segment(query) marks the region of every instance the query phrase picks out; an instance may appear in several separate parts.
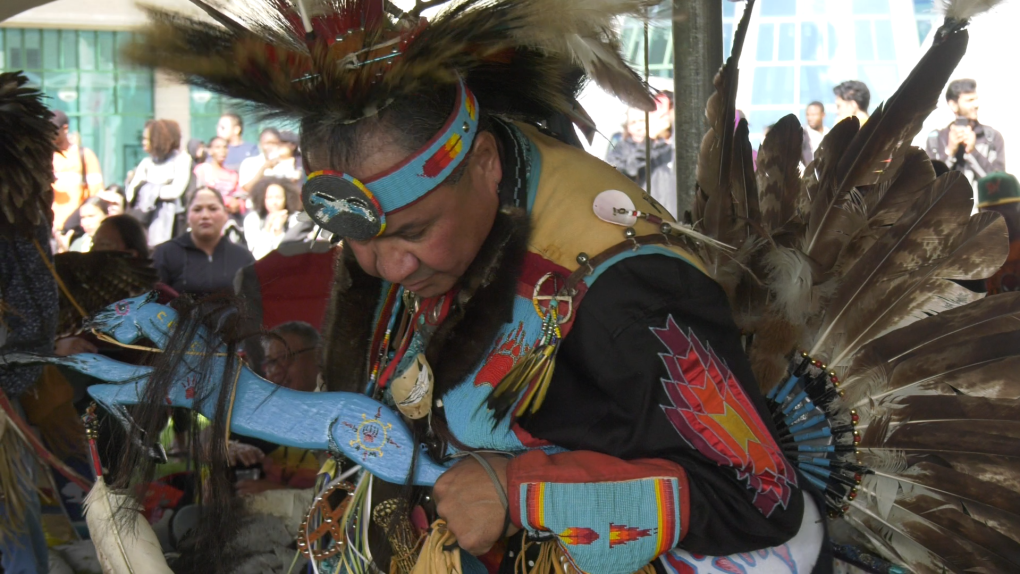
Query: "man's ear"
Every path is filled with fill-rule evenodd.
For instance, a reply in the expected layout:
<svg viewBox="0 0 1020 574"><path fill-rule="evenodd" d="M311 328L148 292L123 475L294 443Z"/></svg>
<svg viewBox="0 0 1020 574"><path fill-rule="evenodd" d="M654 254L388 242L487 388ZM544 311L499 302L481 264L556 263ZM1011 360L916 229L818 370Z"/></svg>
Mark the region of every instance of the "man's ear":
<svg viewBox="0 0 1020 574"><path fill-rule="evenodd" d="M474 164L474 168L480 170L483 180L487 182L491 181L497 184L502 180L502 166L497 142L494 135L490 132L482 132L477 135L473 144L472 156L471 160Z"/></svg>
<svg viewBox="0 0 1020 574"><path fill-rule="evenodd" d="M959 115L959 103L956 101L951 100L947 100L948 105L950 109L954 114Z"/></svg>

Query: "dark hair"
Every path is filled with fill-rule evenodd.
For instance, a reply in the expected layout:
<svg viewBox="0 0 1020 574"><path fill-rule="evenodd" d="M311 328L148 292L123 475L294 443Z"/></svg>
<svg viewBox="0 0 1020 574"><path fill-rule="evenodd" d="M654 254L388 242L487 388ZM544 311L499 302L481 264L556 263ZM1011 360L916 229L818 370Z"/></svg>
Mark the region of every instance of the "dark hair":
<svg viewBox="0 0 1020 574"><path fill-rule="evenodd" d="M225 143L229 143L225 140L226 139L219 136L213 136L209 141L207 145L207 147L211 147L216 140L221 140L225 142Z"/></svg>
<svg viewBox="0 0 1020 574"><path fill-rule="evenodd" d="M319 346L322 341L321 335L313 326L306 322L300 321L290 321L279 325L270 330L270 334L280 336L288 334L294 335L300 337L306 345L313 346Z"/></svg>
<svg viewBox="0 0 1020 574"><path fill-rule="evenodd" d="M196 198L198 193L203 191L207 191L215 195L219 203L225 208L225 203L224 199L220 193L214 189L207 187L201 187L197 189L187 197L186 207L190 212L190 208Z"/></svg>
<svg viewBox="0 0 1020 574"><path fill-rule="evenodd" d="M452 112L456 99L456 90L452 85L440 88L420 91L394 100L372 117L356 122L329 121L321 116L304 117L301 122L301 138L305 143L304 157L306 170L332 169L345 172L364 160L366 152L371 153L377 147L363 145L372 138L396 145L407 154L414 153L423 147L442 129ZM481 101L478 132L488 131L490 122L489 113ZM446 183L457 183L468 162L464 162L447 178Z"/></svg>
<svg viewBox="0 0 1020 574"><path fill-rule="evenodd" d="M145 129L149 129L149 140L152 158L157 163L161 163L167 160L172 153L180 149L181 138L181 134L179 125L175 120L151 120L145 123Z"/></svg>
<svg viewBox="0 0 1020 574"><path fill-rule="evenodd" d="M289 179L270 177L263 177L258 180L252 189L250 197L252 204L258 213L260 218L265 218L267 214L265 206L265 198L268 188L272 185L279 185L285 190L286 208L291 213L302 211L301 190L297 183Z"/></svg>
<svg viewBox="0 0 1020 574"><path fill-rule="evenodd" d="M187 148L188 153L196 163L200 163L202 160L198 154L199 148L205 145L201 139L193 138L188 141ZM206 155L209 152L205 151Z"/></svg>
<svg viewBox="0 0 1020 574"><path fill-rule="evenodd" d="M239 114L232 112L226 112L221 115L221 118L226 117L231 119L234 124L238 126L240 134L243 134L244 128L244 123L242 118Z"/></svg>
<svg viewBox="0 0 1020 574"><path fill-rule="evenodd" d="M818 101L812 101L807 105L805 109L812 107L818 107L822 110L823 114L825 110L824 104Z"/></svg>
<svg viewBox="0 0 1020 574"><path fill-rule="evenodd" d="M839 98L845 101L855 101L861 111L867 113L870 102L870 91L865 83L855 80L849 80L841 83L833 88L833 93Z"/></svg>
<svg viewBox="0 0 1020 574"><path fill-rule="evenodd" d="M279 130L273 127L268 127L261 130L259 137L259 141L265 134L270 134L275 135L277 139L281 139L281 134Z"/></svg>
<svg viewBox="0 0 1020 574"><path fill-rule="evenodd" d="M50 119L52 124L59 129L65 126L69 126L69 119L66 113L60 110L51 110L52 115Z"/></svg>
<svg viewBox="0 0 1020 574"><path fill-rule="evenodd" d="M100 225L100 229L105 226L110 226L114 227L124 244L126 249L135 251L139 257L147 258L149 255L149 250L146 231L140 222L132 216L124 214L107 217Z"/></svg>
<svg viewBox="0 0 1020 574"><path fill-rule="evenodd" d="M81 207L88 206L94 206L99 208L104 214L108 214L110 205L110 203L104 200L97 196L86 199L81 205Z"/></svg>
<svg viewBox="0 0 1020 574"><path fill-rule="evenodd" d="M121 196L126 197L124 189L121 185L117 184L111 184L106 187L105 191L111 191L115 192Z"/></svg>
<svg viewBox="0 0 1020 574"><path fill-rule="evenodd" d="M945 96L947 102L950 101L956 102L962 94L971 93L975 93L977 89L975 80L971 79L958 79L949 83Z"/></svg>

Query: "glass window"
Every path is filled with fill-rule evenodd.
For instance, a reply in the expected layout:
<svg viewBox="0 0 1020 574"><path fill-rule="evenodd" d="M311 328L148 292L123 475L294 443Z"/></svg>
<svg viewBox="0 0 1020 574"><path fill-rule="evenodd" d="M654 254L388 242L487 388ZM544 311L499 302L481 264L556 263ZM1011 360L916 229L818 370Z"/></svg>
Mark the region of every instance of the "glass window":
<svg viewBox="0 0 1020 574"><path fill-rule="evenodd" d="M45 30L43 33L43 58L42 67L45 69L56 69L60 68L59 58L60 34L60 30Z"/></svg>
<svg viewBox="0 0 1020 574"><path fill-rule="evenodd" d="M775 41L774 36L774 24L763 24L759 26L759 31L757 49L757 61L762 62L772 61Z"/></svg>
<svg viewBox="0 0 1020 574"><path fill-rule="evenodd" d="M153 89L151 73L137 71L127 72L122 72L117 73L117 112L122 113L152 115Z"/></svg>
<svg viewBox="0 0 1020 574"><path fill-rule="evenodd" d="M778 61L793 61L795 58L794 54L795 34L795 24L791 23L784 23L779 25L779 34L778 57Z"/></svg>
<svg viewBox="0 0 1020 574"><path fill-rule="evenodd" d="M6 56L6 49L5 40L4 29L0 29L0 69L5 68Z"/></svg>
<svg viewBox="0 0 1020 574"><path fill-rule="evenodd" d="M22 59L21 45L22 39L22 31L19 29L8 29L6 32L5 50L7 54L7 63L11 69L23 68L24 66Z"/></svg>
<svg viewBox="0 0 1020 574"><path fill-rule="evenodd" d="M89 31L79 31L79 61L78 66L84 70L92 70L96 69L96 36L95 32Z"/></svg>
<svg viewBox="0 0 1020 574"><path fill-rule="evenodd" d="M23 40L23 49L24 67L31 69L42 69L42 35L40 30L25 30Z"/></svg>
<svg viewBox="0 0 1020 574"><path fill-rule="evenodd" d="M794 96L792 88L794 84L794 66L770 66L768 67L759 67L754 70L754 78L752 96L752 104L759 105L793 104Z"/></svg>
<svg viewBox="0 0 1020 574"><path fill-rule="evenodd" d="M871 22L867 20L859 20L854 23L856 51L857 60L875 60L874 48L872 40L872 29Z"/></svg>
<svg viewBox="0 0 1020 574"><path fill-rule="evenodd" d="M886 19L874 20L875 39L877 44L877 53L878 59L886 61L896 61L896 52L894 43L892 25L890 20Z"/></svg>
<svg viewBox="0 0 1020 574"><path fill-rule="evenodd" d="M923 43L932 29L933 25L931 19L919 19L917 22L918 35L918 39L919 43Z"/></svg>
<svg viewBox="0 0 1020 574"><path fill-rule="evenodd" d="M875 108L879 103L889 97L896 89L900 80L898 74L896 64L859 64L858 69L859 79L868 85L871 95L871 100L870 105L871 109Z"/></svg>
<svg viewBox="0 0 1020 574"><path fill-rule="evenodd" d="M831 23L827 25L828 32L827 37L828 53L828 57L830 60L835 58L838 45L839 45L837 32L835 26Z"/></svg>
<svg viewBox="0 0 1020 574"><path fill-rule="evenodd" d="M116 114L117 108L116 104L114 75L110 73L96 72L81 72L79 84L79 109L81 113L96 115L111 115Z"/></svg>
<svg viewBox="0 0 1020 574"><path fill-rule="evenodd" d="M796 0L768 0L761 3L761 16L794 16L796 13Z"/></svg>
<svg viewBox="0 0 1020 574"><path fill-rule="evenodd" d="M100 70L111 70L115 69L115 41L113 32L97 32L97 54L98 64L97 68Z"/></svg>
<svg viewBox="0 0 1020 574"><path fill-rule="evenodd" d="M829 66L825 65L815 65L811 66L802 66L800 76L800 97L799 102L803 105L812 101L831 101L833 97L832 89L834 85L829 76Z"/></svg>
<svg viewBox="0 0 1020 574"><path fill-rule="evenodd" d="M736 13L735 2L722 2L722 13L724 18L734 18Z"/></svg>
<svg viewBox="0 0 1020 574"><path fill-rule="evenodd" d="M822 50L822 38L820 33L816 24L812 22L803 22L801 25L801 60L808 61L816 61L820 59Z"/></svg>
<svg viewBox="0 0 1020 574"><path fill-rule="evenodd" d="M734 25L729 23L723 24L723 50L724 60L728 57L732 50L733 32Z"/></svg>
<svg viewBox="0 0 1020 574"><path fill-rule="evenodd" d="M72 30L62 30L60 38L61 48L60 69L76 69L78 66L78 58L77 33Z"/></svg>
<svg viewBox="0 0 1020 574"><path fill-rule="evenodd" d="M890 0L852 0L852 10L855 15L880 15L889 14L889 4Z"/></svg>
<svg viewBox="0 0 1020 574"><path fill-rule="evenodd" d="M77 114L79 105L78 76L77 72L72 71L68 72L60 71L58 72L45 72L43 79L42 91L51 98L48 103L51 107L64 111L69 115Z"/></svg>

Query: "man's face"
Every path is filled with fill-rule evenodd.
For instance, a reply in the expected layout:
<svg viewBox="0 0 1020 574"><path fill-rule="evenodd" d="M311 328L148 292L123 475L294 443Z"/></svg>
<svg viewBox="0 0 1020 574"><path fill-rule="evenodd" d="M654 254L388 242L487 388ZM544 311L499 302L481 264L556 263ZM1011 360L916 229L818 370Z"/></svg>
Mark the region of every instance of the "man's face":
<svg viewBox="0 0 1020 574"><path fill-rule="evenodd" d="M219 136L210 142L209 153L210 157L219 164L222 164L226 160L228 152L228 145L226 140Z"/></svg>
<svg viewBox="0 0 1020 574"><path fill-rule="evenodd" d="M438 296L450 290L471 264L491 230L499 205L496 189L502 174L496 141L491 133L483 132L477 136L466 160L467 165L460 180L454 184L443 184L412 205L386 216L387 224L384 235L365 241L346 240L345 247L352 250L361 268L368 274L402 285L406 289L423 297ZM355 178L366 179L404 160L407 154L394 145L383 143L360 165L349 171Z"/></svg>
<svg viewBox="0 0 1020 574"><path fill-rule="evenodd" d="M818 131L822 131L825 113L823 107L813 105L806 108L806 118L809 128Z"/></svg>
<svg viewBox="0 0 1020 574"><path fill-rule="evenodd" d="M260 136L259 145L260 150L265 157L272 157L276 155L277 151L281 144L279 137L271 132L266 132Z"/></svg>
<svg viewBox="0 0 1020 574"><path fill-rule="evenodd" d="M627 134L632 141L638 142L642 142L646 139L645 111L634 108L630 108L627 112L626 119L626 130Z"/></svg>
<svg viewBox="0 0 1020 574"><path fill-rule="evenodd" d="M852 100L844 100L837 96L835 100L837 112L837 118L839 122L849 117L856 115L859 110L859 108L856 102Z"/></svg>
<svg viewBox="0 0 1020 574"><path fill-rule="evenodd" d="M219 237L228 218L227 214L216 192L208 190L199 190L189 208L187 220L192 230L192 235L196 238L204 240L212 240Z"/></svg>
<svg viewBox="0 0 1020 574"><path fill-rule="evenodd" d="M951 110L958 116L965 117L976 122L978 119L979 101L978 94L975 92L961 94L956 102L950 100L948 103Z"/></svg>
<svg viewBox="0 0 1020 574"><path fill-rule="evenodd" d="M318 352L318 347L309 344L300 337L294 334L287 333L274 337L270 337L265 345L265 358L262 364L268 380L278 385L295 390L310 392L315 390L319 373Z"/></svg>
<svg viewBox="0 0 1020 574"><path fill-rule="evenodd" d="M128 250L124 241L114 225L103 225L101 224L93 236L92 251L115 251L132 253L136 258L139 254Z"/></svg>
<svg viewBox="0 0 1020 574"><path fill-rule="evenodd" d="M232 140L237 134L239 136L240 128L230 116L224 116L219 119L216 131L217 137L223 138L228 142Z"/></svg>
<svg viewBox="0 0 1020 574"><path fill-rule="evenodd" d="M58 128L54 141L55 144L59 151L64 151L70 147L69 132L69 126L65 124Z"/></svg>

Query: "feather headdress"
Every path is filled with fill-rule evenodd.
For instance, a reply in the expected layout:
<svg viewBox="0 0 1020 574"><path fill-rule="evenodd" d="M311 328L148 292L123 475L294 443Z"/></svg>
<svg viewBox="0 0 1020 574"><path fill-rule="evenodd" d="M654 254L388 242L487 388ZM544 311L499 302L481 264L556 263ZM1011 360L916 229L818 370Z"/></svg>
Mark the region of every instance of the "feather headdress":
<svg viewBox="0 0 1020 574"><path fill-rule="evenodd" d="M634 107L655 109L647 87L624 62L612 23L617 16L641 13L654 2L647 0L466 0L453 5L428 23L416 13L388 13L391 4L378 0L302 0L297 9L283 0L255 0L240 5L218 0L194 0L217 24L149 7L152 22L127 54L139 64L157 67L216 92L252 102L263 111L297 117L314 116L341 121L353 121L372 114L393 98L438 86L453 85L463 76L483 107L494 107L494 111L530 114L573 113L577 78L584 74Z"/></svg>
<svg viewBox="0 0 1020 574"><path fill-rule="evenodd" d="M998 213L971 214L974 192L957 171L937 178L925 152L909 146L967 48L966 19L995 2L953 1L933 44L898 90L862 126L854 117L837 124L824 139L802 177L797 172L803 133L794 115L780 120L761 145L755 179L746 178L739 166L748 146L742 122L733 130L733 93L740 42L716 79L717 92L706 108L711 128L702 145L695 224L704 234L746 247L731 256L708 250L703 254L730 296L738 324L746 331L752 365L771 407L784 450L806 479L823 491L832 518L845 520L875 552L916 572L1016 572L1020 567L1020 453L1015 446L1020 434L1020 390L1014 374L1020 362L1019 293L983 298L958 282L990 277L1008 257L1007 229ZM747 13L734 37L743 37Z"/></svg>
<svg viewBox="0 0 1020 574"><path fill-rule="evenodd" d="M28 78L19 72L0 73L0 134L5 134L0 140L0 232L8 236L13 232L29 238L39 225L49 225L53 217L51 208L53 199L52 184L54 180L52 165L54 153L58 151L55 144L56 128L50 120L51 114L42 102L42 94L36 89L27 87Z"/></svg>

